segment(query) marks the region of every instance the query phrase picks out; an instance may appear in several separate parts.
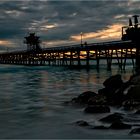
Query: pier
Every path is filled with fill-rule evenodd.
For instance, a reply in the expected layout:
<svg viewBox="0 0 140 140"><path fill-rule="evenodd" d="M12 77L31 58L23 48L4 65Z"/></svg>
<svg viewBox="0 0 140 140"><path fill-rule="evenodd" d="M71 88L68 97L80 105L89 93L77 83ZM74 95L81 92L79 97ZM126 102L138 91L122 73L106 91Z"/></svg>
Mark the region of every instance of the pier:
<svg viewBox="0 0 140 140"><path fill-rule="evenodd" d="M138 16L134 15L134 26L132 23L131 19L129 19L129 25L124 27L122 27L122 39L118 41L114 41L97 43L84 43L73 45L46 48L42 49L40 45L40 38L33 33L30 33L29 36L25 37L24 43L27 44L27 50L19 51L8 52L0 53L0 64L6 64L27 65L39 65L60 66L78 66L76 67L86 66L87 68L94 64L90 63L94 61L97 68L98 68L102 59L106 60L107 68L110 69L112 64L112 60L116 60L118 65L121 69L125 69L126 63L127 65L127 60L131 60L133 67L138 66L140 66L140 47L139 49L140 43L139 38L140 34L140 30L138 20Z"/></svg>

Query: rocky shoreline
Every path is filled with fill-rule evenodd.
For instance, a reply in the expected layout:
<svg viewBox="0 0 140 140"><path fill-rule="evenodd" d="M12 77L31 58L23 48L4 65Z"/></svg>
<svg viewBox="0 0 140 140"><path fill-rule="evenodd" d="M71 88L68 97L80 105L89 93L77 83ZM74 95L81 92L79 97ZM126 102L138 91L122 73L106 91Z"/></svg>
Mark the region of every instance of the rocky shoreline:
<svg viewBox="0 0 140 140"><path fill-rule="evenodd" d="M130 129L129 134L133 134L132 135L136 134L140 135L140 119L138 119L140 116L140 74L136 74L132 76L131 76L129 80L127 82L123 82L121 75L116 75L112 76L103 82L104 88L97 91L99 92L97 93L91 91L87 91L74 98L69 101L65 102L65 104L69 105L80 106L84 107L84 113L88 113L92 114L99 113L108 113L108 115L97 121L102 122L103 125L94 126L87 122L88 121L82 120L77 121L73 124L75 124L82 127L86 127L94 129L102 129L100 130L107 129L117 130ZM112 107L115 107L119 109L121 108L123 110L129 112L129 114L117 113L119 112L112 113L111 110ZM104 123L108 123L108 126L104 125ZM126 117L128 115L131 117ZM132 123L135 122L137 123Z"/></svg>

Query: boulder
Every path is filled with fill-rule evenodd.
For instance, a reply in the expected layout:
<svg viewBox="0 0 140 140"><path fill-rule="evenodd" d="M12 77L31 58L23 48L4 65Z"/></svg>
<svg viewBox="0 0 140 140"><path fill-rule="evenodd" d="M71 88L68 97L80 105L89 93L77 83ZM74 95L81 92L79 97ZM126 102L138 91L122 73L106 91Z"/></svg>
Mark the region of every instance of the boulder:
<svg viewBox="0 0 140 140"><path fill-rule="evenodd" d="M122 114L118 113L114 113L114 114L109 115L101 119L100 120L100 121L105 122L110 122L108 123L117 122L123 119Z"/></svg>
<svg viewBox="0 0 140 140"><path fill-rule="evenodd" d="M106 100L107 104L112 105L121 105L124 100L126 100L126 95L123 94L123 89L122 88L118 89L113 88L109 87L111 88L107 87L109 88L104 88L99 90L98 93L98 94L106 97Z"/></svg>
<svg viewBox="0 0 140 140"><path fill-rule="evenodd" d="M107 88L109 87L110 89L110 87L115 88L116 88L116 89L121 87L123 83L122 78L121 80L121 75L117 74L119 75L116 75L112 76L104 81L103 85Z"/></svg>
<svg viewBox="0 0 140 140"><path fill-rule="evenodd" d="M86 126L89 126L88 122L81 120L80 120L75 123L75 124L79 126L84 126L82 127Z"/></svg>
<svg viewBox="0 0 140 140"><path fill-rule="evenodd" d="M140 85L140 74L136 74L131 76L129 81L131 85Z"/></svg>
<svg viewBox="0 0 140 140"><path fill-rule="evenodd" d="M105 87L107 88L103 88L98 90L98 94L101 94L107 97L108 99L111 95L112 97L112 94L117 90L111 87Z"/></svg>
<svg viewBox="0 0 140 140"><path fill-rule="evenodd" d="M125 108L123 109L130 110L136 109L140 107L140 101L138 100L133 99L129 99L125 101L122 103L122 106Z"/></svg>
<svg viewBox="0 0 140 140"><path fill-rule="evenodd" d="M95 97L97 94L95 92L89 91L87 91L81 94L76 98L73 98L72 101L73 103L86 104L87 104L89 99Z"/></svg>
<svg viewBox="0 0 140 140"><path fill-rule="evenodd" d="M128 124L126 124L120 121L115 121L117 122L113 122L109 128L114 129L130 129L132 126Z"/></svg>
<svg viewBox="0 0 140 140"><path fill-rule="evenodd" d="M87 113L109 113L110 112L110 108L108 106L104 105L91 105L87 107L86 107L84 111Z"/></svg>
<svg viewBox="0 0 140 140"><path fill-rule="evenodd" d="M138 110L134 113L136 114L140 114L140 110Z"/></svg>
<svg viewBox="0 0 140 140"><path fill-rule="evenodd" d="M96 96L89 99L88 101L88 105L106 105L107 103L106 97L104 95L98 94Z"/></svg>
<svg viewBox="0 0 140 140"><path fill-rule="evenodd" d="M133 86L129 89L127 94L128 98L133 99L140 100L140 85L137 85Z"/></svg>
<svg viewBox="0 0 140 140"><path fill-rule="evenodd" d="M135 129L131 130L130 134L140 134L140 128L133 128Z"/></svg>

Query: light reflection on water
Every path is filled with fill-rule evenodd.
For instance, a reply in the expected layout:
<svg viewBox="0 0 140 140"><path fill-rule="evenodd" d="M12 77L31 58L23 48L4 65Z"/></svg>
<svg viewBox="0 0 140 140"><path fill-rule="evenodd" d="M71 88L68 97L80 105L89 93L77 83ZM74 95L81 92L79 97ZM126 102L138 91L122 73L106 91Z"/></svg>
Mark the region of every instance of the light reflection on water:
<svg viewBox="0 0 140 140"><path fill-rule="evenodd" d="M105 69L98 71L94 69L88 71L84 70L69 70L65 68L51 67L44 66L36 67L21 66L7 65L1 65L0 68L0 121L1 128L0 131L0 138L98 138L102 136L99 132L87 131L86 129L82 129L69 124L69 123L79 119L85 119L93 121L93 116L83 114L83 108L77 108L65 106L62 103L76 96L85 91L89 90L97 92L101 88L103 87L102 82L107 78L112 75L120 73L115 67L112 71L108 71ZM126 73L123 73L123 79L128 80L132 72L129 68ZM115 139L117 137L115 134L117 132L111 132L111 134L106 132L106 137L112 138L115 135ZM96 118L101 117L100 115ZM128 137L127 135L123 137Z"/></svg>

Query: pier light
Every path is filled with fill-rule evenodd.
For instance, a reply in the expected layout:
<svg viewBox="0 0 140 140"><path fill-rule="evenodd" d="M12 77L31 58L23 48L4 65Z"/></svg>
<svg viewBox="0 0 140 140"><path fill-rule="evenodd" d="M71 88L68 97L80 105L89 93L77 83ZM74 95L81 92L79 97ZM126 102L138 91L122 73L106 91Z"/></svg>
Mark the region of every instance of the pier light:
<svg viewBox="0 0 140 140"><path fill-rule="evenodd" d="M83 43L83 32L80 33L81 37L81 46Z"/></svg>

